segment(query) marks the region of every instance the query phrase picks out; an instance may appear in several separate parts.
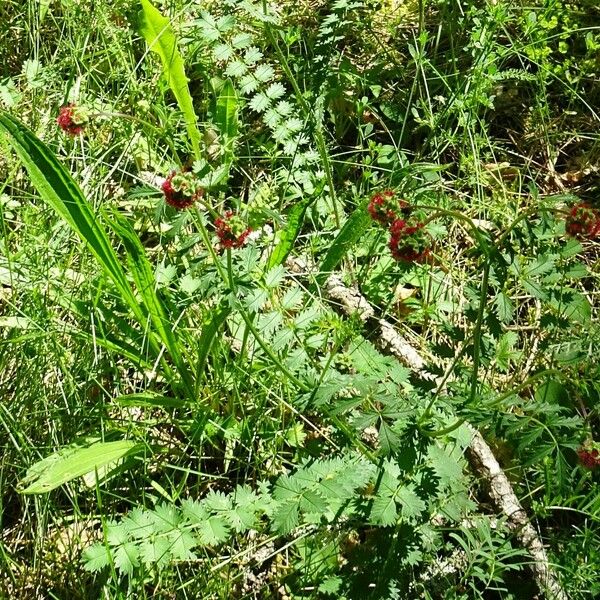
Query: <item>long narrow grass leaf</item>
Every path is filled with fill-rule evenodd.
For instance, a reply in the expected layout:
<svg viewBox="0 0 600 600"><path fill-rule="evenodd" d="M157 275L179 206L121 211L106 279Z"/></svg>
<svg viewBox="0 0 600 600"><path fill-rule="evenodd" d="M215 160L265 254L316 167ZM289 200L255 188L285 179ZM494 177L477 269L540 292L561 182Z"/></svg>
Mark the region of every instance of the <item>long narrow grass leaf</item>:
<svg viewBox="0 0 600 600"><path fill-rule="evenodd" d="M150 50L158 54L162 63L164 75L184 116L188 134L196 158L200 159L200 133L198 129L196 116L189 88L182 57L178 49L176 36L168 18L164 17L157 8L155 8L149 0L141 0L140 23L140 31L148 44Z"/></svg>
<svg viewBox="0 0 600 600"><path fill-rule="evenodd" d="M124 300L141 323L145 320L143 311L135 296L120 262L105 231L99 223L92 209L78 186L69 173L52 152L26 127L15 118L4 112L0 112L0 130L5 132L10 143L23 163L34 186L43 200L61 216L87 245L92 253L110 277Z"/></svg>
<svg viewBox="0 0 600 600"><path fill-rule="evenodd" d="M37 494L46 493L74 479L95 471L143 448L144 447L132 441L120 440L121 441L101 442L97 441L82 445L78 443L68 446L32 465L28 470L25 477L20 484L20 492L24 494Z"/></svg>
<svg viewBox="0 0 600 600"><path fill-rule="evenodd" d="M215 121L220 133L224 150L224 163L229 166L233 160L234 150L234 145L238 130L238 99L233 84L231 80L227 80L221 89L217 98L215 114Z"/></svg>
<svg viewBox="0 0 600 600"><path fill-rule="evenodd" d="M155 331L166 348L172 360L189 390L192 390L191 378L183 360L178 339L173 332L173 326L156 289L156 281L152 267L146 256L145 251L136 233L128 221L121 217L115 211L113 219L109 221L111 227L119 237L125 248L131 274L147 311Z"/></svg>
<svg viewBox="0 0 600 600"><path fill-rule="evenodd" d="M198 344L198 354L195 377L196 385L196 397L198 394L198 389L208 356L215 337L220 328L231 312L231 306L222 306L213 313L212 318L208 323L204 325Z"/></svg>

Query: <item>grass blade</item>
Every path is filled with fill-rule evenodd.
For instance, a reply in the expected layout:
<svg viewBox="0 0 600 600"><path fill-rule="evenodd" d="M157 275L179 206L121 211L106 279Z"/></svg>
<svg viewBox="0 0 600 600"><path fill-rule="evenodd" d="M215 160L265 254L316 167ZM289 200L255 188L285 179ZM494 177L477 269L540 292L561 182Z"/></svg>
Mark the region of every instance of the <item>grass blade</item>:
<svg viewBox="0 0 600 600"><path fill-rule="evenodd" d="M159 407L167 409L178 408L185 408L188 404L186 401L150 392L142 392L144 393L130 394L117 397L112 401L116 404L126 407Z"/></svg>
<svg viewBox="0 0 600 600"><path fill-rule="evenodd" d="M114 232L118 235L126 250L129 268L139 293L146 308L154 329L163 343L189 391L193 390L193 386L190 374L185 365L177 338L173 331L171 320L156 290L156 281L152 267L146 256L145 251L138 237L129 222L115 212L114 217L109 223Z"/></svg>
<svg viewBox="0 0 600 600"><path fill-rule="evenodd" d="M327 277L339 264L348 252L361 238L371 223L370 217L364 206L361 205L356 209L343 226L327 252L320 266L318 280L321 284Z"/></svg>
<svg viewBox="0 0 600 600"><path fill-rule="evenodd" d="M107 273L117 288L122 298L127 304L141 323L145 322L145 316L128 282L124 271L105 231L98 222L95 215L80 189L69 173L50 150L26 127L16 119L3 111L0 115L0 130L5 132L10 143L23 163L34 186L43 200L59 214L88 246L90 250Z"/></svg>
<svg viewBox="0 0 600 600"><path fill-rule="evenodd" d="M224 305L215 310L211 319L208 323L204 325L198 344L198 355L196 367L195 378L196 384L195 397L199 396L199 387L202 377L207 359L215 337L220 328L231 312L231 307Z"/></svg>
<svg viewBox="0 0 600 600"><path fill-rule="evenodd" d="M68 446L32 465L28 470L25 477L20 483L19 487L22 494L37 494L46 493L72 480L89 473L93 473L102 467L119 460L143 448L144 447L131 441L121 440L120 441L102 442L95 441L87 444L76 443Z"/></svg>
<svg viewBox="0 0 600 600"><path fill-rule="evenodd" d="M141 0L140 23L140 31L148 44L150 50L158 54L161 60L163 68L163 73L170 87L183 114L195 157L199 159L201 155L200 148L200 133L197 126L197 118L195 113L186 75L182 57L178 49L176 36L168 18L164 17L152 4L149 0Z"/></svg>
<svg viewBox="0 0 600 600"><path fill-rule="evenodd" d="M224 149L224 163L229 166L233 160L235 138L237 137L238 129L238 105L237 96L231 80L227 80L220 91L216 102L215 119L216 124L222 137L222 145Z"/></svg>

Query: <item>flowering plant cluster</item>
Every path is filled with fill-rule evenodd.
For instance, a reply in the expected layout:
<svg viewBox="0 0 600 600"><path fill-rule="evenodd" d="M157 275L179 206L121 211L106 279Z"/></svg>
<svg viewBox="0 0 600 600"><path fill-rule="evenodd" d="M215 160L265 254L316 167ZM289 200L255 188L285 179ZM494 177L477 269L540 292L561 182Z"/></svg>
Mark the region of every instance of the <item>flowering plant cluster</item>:
<svg viewBox="0 0 600 600"><path fill-rule="evenodd" d="M596 449L593 444L587 443L578 449L577 453L580 461L583 466L590 469L600 466L600 452L597 447Z"/></svg>
<svg viewBox="0 0 600 600"><path fill-rule="evenodd" d="M56 121L58 125L63 131L72 136L78 135L82 133L89 120L89 116L86 109L76 106L73 104L68 104L68 105L61 107Z"/></svg>
<svg viewBox="0 0 600 600"><path fill-rule="evenodd" d="M373 219L388 229L390 234L389 245L392 255L397 261L408 262L423 262L430 254L430 238L424 228L424 224L421 218L412 214L412 208L406 200L397 198L395 193L390 189L376 194L371 198L367 210Z"/></svg>
<svg viewBox="0 0 600 600"><path fill-rule="evenodd" d="M231 211L227 211L222 217L218 217L214 222L216 235L219 239L221 246L225 248L239 248L245 243L246 239L252 230L242 219L240 216Z"/></svg>
<svg viewBox="0 0 600 600"><path fill-rule="evenodd" d="M588 203L578 203L572 207L566 220L566 232L570 235L576 237L592 239L600 236L600 210L591 207Z"/></svg>
<svg viewBox="0 0 600 600"><path fill-rule="evenodd" d="M199 186L195 177L192 173L184 171L173 171L162 184L162 190L165 196L165 202L178 210L182 210L191 206L203 196L204 190Z"/></svg>

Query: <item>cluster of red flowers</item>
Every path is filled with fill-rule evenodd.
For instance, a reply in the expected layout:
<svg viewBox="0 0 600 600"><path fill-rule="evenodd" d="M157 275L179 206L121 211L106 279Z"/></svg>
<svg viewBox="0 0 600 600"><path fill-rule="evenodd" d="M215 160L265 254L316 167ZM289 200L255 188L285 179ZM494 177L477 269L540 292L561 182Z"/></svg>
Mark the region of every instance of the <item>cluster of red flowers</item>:
<svg viewBox="0 0 600 600"><path fill-rule="evenodd" d="M591 239L600 236L600 210L591 207L588 203L578 203L572 207L566 220L566 232L570 235L576 237Z"/></svg>
<svg viewBox="0 0 600 600"><path fill-rule="evenodd" d="M191 206L202 197L204 190L198 184L196 179L192 173L181 171L173 171L165 180L161 186L165 196L165 202L178 210L182 210Z"/></svg>
<svg viewBox="0 0 600 600"><path fill-rule="evenodd" d="M577 452L580 461L583 466L590 469L600 466L600 452L595 448L589 448L584 446L580 448Z"/></svg>
<svg viewBox="0 0 600 600"><path fill-rule="evenodd" d="M81 134L88 121L87 113L79 107L77 107L73 104L68 104L60 109L57 119L57 123L60 128L68 134L74 136Z"/></svg>
<svg viewBox="0 0 600 600"><path fill-rule="evenodd" d="M218 217L214 222L215 228L215 232L223 248L237 248L241 247L252 230L240 217L231 211L227 211L223 217Z"/></svg>
<svg viewBox="0 0 600 600"><path fill-rule="evenodd" d="M399 261L406 262L422 262L430 255L430 239L424 228L424 223L412 215L412 208L407 201L397 198L393 190L386 190L374 195L369 202L367 209L372 218L379 223L388 228L390 234L389 247L394 258Z"/></svg>
<svg viewBox="0 0 600 600"><path fill-rule="evenodd" d="M368 212L374 220L385 226L391 225L398 217L398 210L402 213L411 211L409 205L405 200L397 199L393 190L386 190L382 192L374 194L371 199L368 206Z"/></svg>

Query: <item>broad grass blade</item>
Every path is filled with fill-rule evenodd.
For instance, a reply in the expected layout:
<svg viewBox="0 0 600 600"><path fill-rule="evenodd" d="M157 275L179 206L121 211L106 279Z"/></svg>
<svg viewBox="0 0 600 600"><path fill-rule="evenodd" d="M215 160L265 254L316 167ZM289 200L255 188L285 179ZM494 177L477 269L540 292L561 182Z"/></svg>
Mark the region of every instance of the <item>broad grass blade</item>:
<svg viewBox="0 0 600 600"><path fill-rule="evenodd" d="M370 217L364 206L359 206L348 219L339 232L326 254L320 266L319 270L318 281L322 283L327 277L339 264L348 252L361 238L371 223Z"/></svg>
<svg viewBox="0 0 600 600"><path fill-rule="evenodd" d="M90 250L107 273L117 288L122 298L142 324L145 320L144 313L131 288L118 258L105 231L100 224L80 189L69 173L50 150L26 127L15 118L4 112L0 112L0 130L5 132L10 143L23 163L30 177L31 181L43 200L59 214L88 246Z"/></svg>
<svg viewBox="0 0 600 600"><path fill-rule="evenodd" d="M163 68L163 73L170 87L183 114L195 157L199 159L201 155L200 148L200 133L197 126L197 118L195 113L182 58L177 46L177 40L173 29L168 18L164 17L152 4L149 0L141 0L140 23L140 31L148 44L150 50L158 54L161 60Z"/></svg>
<svg viewBox="0 0 600 600"><path fill-rule="evenodd" d="M144 447L132 441L120 440L122 441L101 442L97 441L83 445L79 443L72 444L45 458L31 466L28 470L24 479L20 482L19 491L24 494L39 494L46 493L72 480L85 475L117 461L143 448Z"/></svg>
<svg viewBox="0 0 600 600"><path fill-rule="evenodd" d="M268 259L267 270L279 265L285 261L292 249L303 224L306 211L312 202L312 199L306 199L293 206L289 212L287 225L282 231L278 242Z"/></svg>

